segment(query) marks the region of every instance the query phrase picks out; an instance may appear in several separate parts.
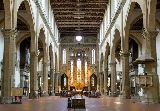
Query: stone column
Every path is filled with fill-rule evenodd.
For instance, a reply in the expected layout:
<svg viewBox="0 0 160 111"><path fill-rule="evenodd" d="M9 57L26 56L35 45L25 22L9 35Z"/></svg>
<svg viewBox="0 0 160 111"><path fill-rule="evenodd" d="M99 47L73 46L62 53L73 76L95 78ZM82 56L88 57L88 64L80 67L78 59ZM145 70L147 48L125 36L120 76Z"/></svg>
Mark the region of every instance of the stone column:
<svg viewBox="0 0 160 111"><path fill-rule="evenodd" d="M116 62L112 62L111 64L110 62L111 70L111 95L112 97L116 97L117 95L117 83L116 85L117 81L116 69L116 65L117 63Z"/></svg>
<svg viewBox="0 0 160 111"><path fill-rule="evenodd" d="M122 97L126 99L130 99L131 98L130 94L131 90L130 86L130 82L129 67L129 57L130 53L128 52L121 52L120 55L121 55L122 65Z"/></svg>
<svg viewBox="0 0 160 111"><path fill-rule="evenodd" d="M146 62L145 67L145 71L147 74L148 75L152 76L153 86L150 87L145 90L145 98L146 100L144 101L149 102L157 102L155 103L159 102L159 81L157 71L157 60L156 45L156 39L158 32L156 31L152 31L146 30L144 33L146 49L145 48L145 52L148 56L149 55L154 58L155 62Z"/></svg>
<svg viewBox="0 0 160 111"><path fill-rule="evenodd" d="M32 99L36 99L37 98L36 93L35 91L39 89L35 86L37 86L37 63L38 57L36 53L37 52L31 52L30 55L30 91L29 98Z"/></svg>
<svg viewBox="0 0 160 111"><path fill-rule="evenodd" d="M81 80L82 82L81 83L83 87L82 88L85 86L85 59L83 57L82 62L81 75Z"/></svg>
<svg viewBox="0 0 160 111"><path fill-rule="evenodd" d="M107 95L107 92L108 88L107 90L108 85L107 87L108 83L108 63L104 73L104 95Z"/></svg>
<svg viewBox="0 0 160 111"><path fill-rule="evenodd" d="M15 37L17 33L17 31L15 30L9 29L5 29L4 31L3 29L4 39L4 49L3 64L3 68L2 83L2 92L1 103L10 103L12 102L11 93L11 87L14 87L14 77L13 79L15 72Z"/></svg>
<svg viewBox="0 0 160 111"><path fill-rule="evenodd" d="M59 78L59 74L57 73L55 73L55 92L58 92L59 91L58 82Z"/></svg>
<svg viewBox="0 0 160 111"><path fill-rule="evenodd" d="M104 74L104 94L107 95L108 85L108 57L106 61L105 60L105 64L104 67L105 65Z"/></svg>
<svg viewBox="0 0 160 111"><path fill-rule="evenodd" d="M77 83L77 60L78 59L74 58L74 62L73 65L74 63L73 67L74 65L73 74L73 82L76 89Z"/></svg>
<svg viewBox="0 0 160 111"><path fill-rule="evenodd" d="M138 88L137 79L136 79L138 75L138 69L134 69L135 73L134 77L135 75L135 95L138 95Z"/></svg>
<svg viewBox="0 0 160 111"><path fill-rule="evenodd" d="M20 87L23 88L24 86L24 73L23 75L24 69L20 69Z"/></svg>
<svg viewBox="0 0 160 111"><path fill-rule="evenodd" d="M48 63L47 62L43 62L43 86L44 96L48 96Z"/></svg>
<svg viewBox="0 0 160 111"><path fill-rule="evenodd" d="M55 92L54 87L54 81L55 83L54 79L55 71L54 69L50 69L51 81L52 88L51 86L52 95L54 95L54 90Z"/></svg>
<svg viewBox="0 0 160 111"><path fill-rule="evenodd" d="M98 77L97 75L97 90L100 91L100 73Z"/></svg>
<svg viewBox="0 0 160 111"><path fill-rule="evenodd" d="M100 75L100 91L103 95L104 90L103 92L103 72L101 72Z"/></svg>

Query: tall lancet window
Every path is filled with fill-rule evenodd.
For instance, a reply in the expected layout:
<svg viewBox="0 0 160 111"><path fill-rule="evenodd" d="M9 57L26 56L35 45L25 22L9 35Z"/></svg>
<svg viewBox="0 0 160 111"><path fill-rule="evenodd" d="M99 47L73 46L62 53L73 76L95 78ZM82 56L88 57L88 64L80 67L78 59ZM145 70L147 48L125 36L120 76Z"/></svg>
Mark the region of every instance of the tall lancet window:
<svg viewBox="0 0 160 111"><path fill-rule="evenodd" d="M88 84L88 80L87 79L88 75L87 68L87 61L85 61L85 83L86 87Z"/></svg>
<svg viewBox="0 0 160 111"><path fill-rule="evenodd" d="M95 64L95 49L92 49L92 64Z"/></svg>
<svg viewBox="0 0 160 111"><path fill-rule="evenodd" d="M64 86L68 85L67 84L67 79L65 75L64 77Z"/></svg>
<svg viewBox="0 0 160 111"><path fill-rule="evenodd" d="M81 82L81 60L79 58L77 61L77 82Z"/></svg>
<svg viewBox="0 0 160 111"><path fill-rule="evenodd" d="M71 60L71 79L70 77L71 81L71 85L73 85L73 60Z"/></svg>
<svg viewBox="0 0 160 111"><path fill-rule="evenodd" d="M94 77L91 77L91 86L94 86Z"/></svg>
<svg viewBox="0 0 160 111"><path fill-rule="evenodd" d="M62 61L63 59L63 64L66 64L66 49L63 49L63 53L62 51L63 55L61 56L63 56Z"/></svg>

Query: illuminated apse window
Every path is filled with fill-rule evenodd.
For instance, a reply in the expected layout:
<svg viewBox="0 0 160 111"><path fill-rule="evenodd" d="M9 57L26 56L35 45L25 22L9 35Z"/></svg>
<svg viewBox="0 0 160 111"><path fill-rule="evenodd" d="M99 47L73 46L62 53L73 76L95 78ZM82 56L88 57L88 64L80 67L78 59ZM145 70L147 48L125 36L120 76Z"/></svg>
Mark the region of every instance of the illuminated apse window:
<svg viewBox="0 0 160 111"><path fill-rule="evenodd" d="M79 41L83 40L82 39L82 36L76 36L76 40Z"/></svg>

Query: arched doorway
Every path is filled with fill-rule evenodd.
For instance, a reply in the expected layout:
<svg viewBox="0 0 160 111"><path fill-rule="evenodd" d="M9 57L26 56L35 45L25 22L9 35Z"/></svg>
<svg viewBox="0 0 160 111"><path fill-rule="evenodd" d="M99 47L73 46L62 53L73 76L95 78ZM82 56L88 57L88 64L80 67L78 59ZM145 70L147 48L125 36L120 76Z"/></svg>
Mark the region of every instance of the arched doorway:
<svg viewBox="0 0 160 111"><path fill-rule="evenodd" d="M94 74L93 73L90 77L90 83L91 81L90 85L90 89L93 90L97 90L97 76Z"/></svg>
<svg viewBox="0 0 160 111"><path fill-rule="evenodd" d="M68 90L68 78L66 74L64 73L61 77L61 89L64 90Z"/></svg>

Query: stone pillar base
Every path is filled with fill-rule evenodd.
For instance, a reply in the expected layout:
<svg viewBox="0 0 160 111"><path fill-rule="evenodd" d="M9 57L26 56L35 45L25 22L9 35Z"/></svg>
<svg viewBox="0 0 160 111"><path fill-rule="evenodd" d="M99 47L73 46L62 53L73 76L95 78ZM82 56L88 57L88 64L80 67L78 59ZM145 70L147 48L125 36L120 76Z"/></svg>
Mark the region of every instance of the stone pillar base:
<svg viewBox="0 0 160 111"><path fill-rule="evenodd" d="M141 102L144 103L151 104L160 103L159 99L157 98L141 98Z"/></svg>
<svg viewBox="0 0 160 111"><path fill-rule="evenodd" d="M55 96L55 93L53 91L50 96Z"/></svg>
<svg viewBox="0 0 160 111"><path fill-rule="evenodd" d="M12 103L14 98L10 96L11 97L1 97L0 102L2 104L11 104Z"/></svg>
<svg viewBox="0 0 160 111"><path fill-rule="evenodd" d="M48 92L44 92L43 97L48 97L49 96Z"/></svg>
<svg viewBox="0 0 160 111"><path fill-rule="evenodd" d="M117 97L117 93L115 91L114 93L110 93L110 97Z"/></svg>
<svg viewBox="0 0 160 111"><path fill-rule="evenodd" d="M59 86L55 87L55 92L59 92L59 87L57 87Z"/></svg>
<svg viewBox="0 0 160 111"><path fill-rule="evenodd" d="M30 92L29 95L29 99L37 99L38 95L35 93L31 94Z"/></svg>
<svg viewBox="0 0 160 111"><path fill-rule="evenodd" d="M50 95L48 94L43 94L43 97L48 97Z"/></svg>
<svg viewBox="0 0 160 111"><path fill-rule="evenodd" d="M126 99L131 99L131 96L128 96L122 95L121 98Z"/></svg>

